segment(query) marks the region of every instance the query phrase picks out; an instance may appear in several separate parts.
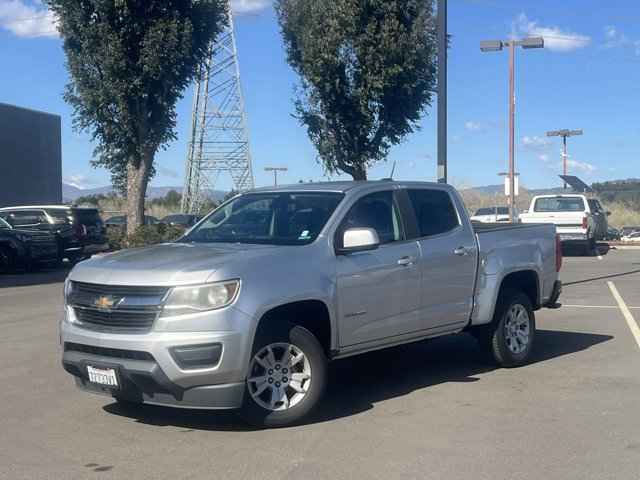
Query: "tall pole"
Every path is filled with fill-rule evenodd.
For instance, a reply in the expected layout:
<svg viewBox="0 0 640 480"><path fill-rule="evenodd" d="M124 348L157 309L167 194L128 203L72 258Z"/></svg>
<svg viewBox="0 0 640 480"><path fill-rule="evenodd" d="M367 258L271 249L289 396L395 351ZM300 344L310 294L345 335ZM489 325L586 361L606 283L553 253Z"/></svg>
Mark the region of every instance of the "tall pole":
<svg viewBox="0 0 640 480"><path fill-rule="evenodd" d="M545 133L549 137L555 137L557 136L562 137L563 144L562 149L562 156L563 176L567 177L568 173L568 163L567 140L568 137L577 136L583 135L583 129L575 130L563 129L561 130L549 131ZM566 181L563 181L564 189L567 189L568 186Z"/></svg>
<svg viewBox="0 0 640 480"><path fill-rule="evenodd" d="M447 163L447 42L447 0L437 0L437 30L438 52L437 92L438 96L437 103L437 169L437 179L438 183L447 183L448 172Z"/></svg>
<svg viewBox="0 0 640 480"><path fill-rule="evenodd" d="M278 172L284 172L288 171L288 167L266 167L263 169L267 172L273 172L274 176L274 186L278 186Z"/></svg>
<svg viewBox="0 0 640 480"><path fill-rule="evenodd" d="M514 91L515 85L515 42L511 41L509 43L509 214L510 222L514 222L515 216L515 174L515 146L515 95Z"/></svg>
<svg viewBox="0 0 640 480"><path fill-rule="evenodd" d="M566 176L568 172L567 169L567 136L563 134L563 175ZM564 185L564 189L566 190L567 188L567 184L565 180Z"/></svg>

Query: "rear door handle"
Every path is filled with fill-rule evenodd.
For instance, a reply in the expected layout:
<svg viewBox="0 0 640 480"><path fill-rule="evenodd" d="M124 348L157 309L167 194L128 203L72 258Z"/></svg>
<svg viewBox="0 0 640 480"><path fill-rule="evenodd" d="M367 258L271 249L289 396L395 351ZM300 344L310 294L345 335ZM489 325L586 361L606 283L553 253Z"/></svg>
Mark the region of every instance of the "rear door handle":
<svg viewBox="0 0 640 480"><path fill-rule="evenodd" d="M453 253L458 256L467 256L469 253L466 247L459 247L455 249L454 249Z"/></svg>
<svg viewBox="0 0 640 480"><path fill-rule="evenodd" d="M404 256L397 261L397 264L403 266L410 266L414 264L415 260L415 258L410 256Z"/></svg>

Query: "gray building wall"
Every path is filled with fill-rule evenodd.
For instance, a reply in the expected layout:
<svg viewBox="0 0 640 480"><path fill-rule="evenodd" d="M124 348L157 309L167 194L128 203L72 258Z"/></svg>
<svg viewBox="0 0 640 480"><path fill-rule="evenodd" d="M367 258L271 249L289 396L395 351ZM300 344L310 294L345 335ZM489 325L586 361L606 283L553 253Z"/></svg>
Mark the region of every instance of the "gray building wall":
<svg viewBox="0 0 640 480"><path fill-rule="evenodd" d="M62 202L61 128L61 118L57 115L26 109L11 105L0 103L0 207L7 206L39 204L54 204Z"/></svg>

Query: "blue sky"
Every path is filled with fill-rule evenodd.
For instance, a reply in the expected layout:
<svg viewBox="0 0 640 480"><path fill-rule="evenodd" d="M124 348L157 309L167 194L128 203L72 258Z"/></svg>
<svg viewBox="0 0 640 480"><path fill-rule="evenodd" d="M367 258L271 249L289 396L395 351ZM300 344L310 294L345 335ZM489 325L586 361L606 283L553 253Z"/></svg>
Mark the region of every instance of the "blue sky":
<svg viewBox="0 0 640 480"><path fill-rule="evenodd" d="M506 169L507 149L507 77L508 59L507 52L484 54L479 51L479 40L531 35L545 36L545 50L518 51L516 64L517 142L517 168L525 185L536 188L559 185L556 174L560 172L560 139L546 139L546 130L583 128L585 136L569 139L570 171L590 182L617 178L640 177L638 158L640 143L640 3L636 0L526 0L449 0L449 31L452 36L449 66L449 169L451 182L468 186L500 183L497 173ZM277 23L269 0L232 0L236 15L236 32L256 184L261 185L272 183L272 176L262 171L266 165L286 166L290 170L281 176L283 181L320 180L325 176L304 129L291 117L293 92L296 77L286 63ZM61 114L63 129L63 174L66 181L85 188L109 184L109 173L89 166L93 148L89 134L73 131L71 111L61 98L67 79L63 50L45 8L35 0L0 0L0 102ZM421 122L422 128L392 150L388 161L370 169L370 178L388 177L394 160L397 164L395 178L433 180L436 172L435 103ZM178 139L157 156L158 174L153 185L182 185L192 98L191 88L178 105ZM216 188L230 189L231 179L221 177Z"/></svg>

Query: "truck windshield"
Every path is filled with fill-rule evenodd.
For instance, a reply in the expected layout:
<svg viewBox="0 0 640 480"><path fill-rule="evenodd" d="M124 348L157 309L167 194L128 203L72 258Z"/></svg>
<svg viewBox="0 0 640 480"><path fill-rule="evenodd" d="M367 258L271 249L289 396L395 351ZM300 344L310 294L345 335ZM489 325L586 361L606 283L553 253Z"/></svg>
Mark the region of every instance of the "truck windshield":
<svg viewBox="0 0 640 480"><path fill-rule="evenodd" d="M584 200L580 197L546 197L537 199L535 203L534 212L581 212L585 211Z"/></svg>
<svg viewBox="0 0 640 480"><path fill-rule="evenodd" d="M344 196L340 193L326 192L275 192L273 193L252 193L239 196L214 211L199 225L180 240L181 242L198 243L247 243L281 245L304 245L314 241Z"/></svg>
<svg viewBox="0 0 640 480"><path fill-rule="evenodd" d="M490 207L487 207L483 208L479 208L475 214L476 216L495 215L495 214L502 215L508 215L509 211L507 207L496 207L498 208Z"/></svg>

